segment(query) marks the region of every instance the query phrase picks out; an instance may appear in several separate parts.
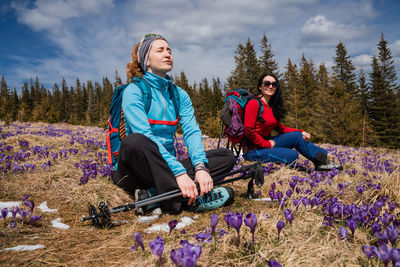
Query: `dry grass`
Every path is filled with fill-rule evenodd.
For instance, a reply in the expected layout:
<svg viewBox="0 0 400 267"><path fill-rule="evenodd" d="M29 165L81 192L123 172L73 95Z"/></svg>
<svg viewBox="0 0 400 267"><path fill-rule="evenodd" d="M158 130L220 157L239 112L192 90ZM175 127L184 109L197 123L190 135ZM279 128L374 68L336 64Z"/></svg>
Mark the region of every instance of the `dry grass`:
<svg viewBox="0 0 400 267"><path fill-rule="evenodd" d="M81 216L87 215L87 203L97 204L101 201L106 201L112 207L133 201L130 197L106 178L99 176L95 179L90 179L87 184L79 186L80 170L75 168L74 164L82 159L90 159L101 149L90 151L84 155L71 155L66 159L57 159L53 165L45 170L39 166L48 159L36 160L37 168L33 173L15 174L7 174L0 177L0 201L16 201L27 192L37 205L46 200L49 208L59 209L57 213L43 213L36 209L44 217L35 225L17 223L16 229L11 229L0 220L0 249L21 245L43 244L46 248L27 252L0 252L0 265L9 266L42 266L46 265L67 266L138 266L146 264L155 265L158 259L151 253L148 244L158 234L143 234L146 252L139 250L132 252L128 249L133 245L133 232L143 233L148 224L137 223L137 218L133 212L114 214L112 220L125 220L129 222L109 229L98 229L80 221ZM269 259L274 259L286 266L358 266L367 264L367 259L361 250L362 244L370 244L371 238L367 231L358 228L354 237L344 241L339 239L334 228L322 226L323 215L320 209L300 206L297 212L291 200L287 207L296 212L292 226L288 225L283 229L279 241L277 237L276 222L285 218L276 201L272 203L251 201L242 197L246 193L247 181L239 181L232 185L236 193L236 199L232 206L201 214L195 223L186 228L186 235L175 230L169 235L161 233L166 241L164 253L165 266L172 266L169 256L171 249L179 247L179 240L186 239L195 244L194 234L204 232L210 221L210 216L213 212L218 215L220 220L217 228L225 228L224 215L226 211L254 213L259 217L255 235L257 243L253 249L250 230L243 225L241 231L242 244L238 247L236 231L232 230L217 243L217 249L214 253L211 243L204 243L202 253L197 266L266 266ZM361 180L365 182L361 160L366 154L364 149L358 150L346 147L338 147L338 151L349 151L355 162L344 166L350 170L354 168L358 171L354 176L343 172L334 178L332 185L321 183L313 192L324 189L327 197L335 196L345 204L370 203L382 195L389 195L389 200L399 202L400 192L400 151L392 151L367 149L383 156L380 160L392 159L397 168L392 174L369 172L370 177L381 176L382 190L366 190L363 195L358 194L355 188ZM69 144L70 137L66 134L62 137L45 137L28 134L24 134L5 139L5 143L14 146L15 151L19 149L18 140L26 140L32 145L50 146L52 152L65 148L78 148L80 152L86 151L88 145L78 144ZM306 173L280 166L280 169L265 177L265 183L261 190L263 197L267 197L271 182L276 182L278 190L285 192L289 187L288 182L293 175L305 177ZM85 132L85 136L105 137L98 129L57 124L56 128L70 129L74 131ZM151 223L166 223L173 219L195 215L189 212L184 212L177 216L165 214ZM51 227L51 221L59 217L72 228L65 230ZM337 183L349 182L349 186L342 194L338 194ZM31 124L30 129L42 129L48 124ZM283 180L282 187L277 181ZM268 219L264 219L266 214L270 215ZM291 199L299 196L295 193ZM7 128L3 125L3 132Z"/></svg>

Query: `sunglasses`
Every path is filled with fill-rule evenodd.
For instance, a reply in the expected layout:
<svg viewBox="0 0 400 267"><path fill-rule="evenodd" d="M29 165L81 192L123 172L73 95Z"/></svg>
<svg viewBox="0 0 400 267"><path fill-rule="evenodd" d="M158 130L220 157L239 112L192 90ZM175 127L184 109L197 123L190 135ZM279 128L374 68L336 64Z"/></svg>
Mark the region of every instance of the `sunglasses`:
<svg viewBox="0 0 400 267"><path fill-rule="evenodd" d="M262 84L264 86L268 88L269 87L272 85L272 87L275 87L273 88L277 87L277 82L264 81Z"/></svg>

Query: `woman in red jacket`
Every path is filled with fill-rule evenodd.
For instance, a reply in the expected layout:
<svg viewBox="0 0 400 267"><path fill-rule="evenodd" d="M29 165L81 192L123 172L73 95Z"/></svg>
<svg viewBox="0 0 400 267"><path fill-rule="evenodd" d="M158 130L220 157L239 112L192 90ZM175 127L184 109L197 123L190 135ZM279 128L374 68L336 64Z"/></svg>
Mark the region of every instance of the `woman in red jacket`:
<svg viewBox="0 0 400 267"><path fill-rule="evenodd" d="M248 160L267 162L287 163L290 164L294 162L298 159L298 153L293 148L315 164L315 170L327 171L334 168L339 169L344 169L341 165L332 163L328 159L326 150L317 146L310 141L310 134L300 129L295 129L283 126L281 122L285 114L283 103L282 95L278 79L273 75L267 74L261 76L258 83L258 88L261 94L260 100L263 105L263 110L262 119L257 121L257 117L260 102L255 99L249 101L246 107L244 121L244 130L246 139L244 158ZM280 135L272 137L270 134L273 129L278 131Z"/></svg>

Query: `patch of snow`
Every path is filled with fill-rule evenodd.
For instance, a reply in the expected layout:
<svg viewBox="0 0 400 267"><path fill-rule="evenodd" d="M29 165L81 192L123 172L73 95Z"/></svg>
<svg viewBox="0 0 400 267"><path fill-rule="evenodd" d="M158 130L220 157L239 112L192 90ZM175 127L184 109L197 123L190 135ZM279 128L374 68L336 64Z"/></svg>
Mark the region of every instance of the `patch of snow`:
<svg viewBox="0 0 400 267"><path fill-rule="evenodd" d="M178 223L176 227L178 229L184 228L192 224L193 222L194 224L194 220L192 218L188 217L182 217L181 220L182 221Z"/></svg>
<svg viewBox="0 0 400 267"><path fill-rule="evenodd" d="M61 218L58 218L56 219L52 221L51 220L52 226L52 227L62 229L69 229L70 227L69 225L62 223L61 222Z"/></svg>
<svg viewBox="0 0 400 267"><path fill-rule="evenodd" d="M161 209L160 208L156 208L158 209L153 210L153 215L149 216L139 216L138 220L136 220L140 223L149 223L153 221L158 218L159 218L159 217L162 213Z"/></svg>
<svg viewBox="0 0 400 267"><path fill-rule="evenodd" d="M9 202L1 202L0 200L0 209L2 209L6 208L11 209L13 207L21 205L22 202L21 201Z"/></svg>
<svg viewBox="0 0 400 267"><path fill-rule="evenodd" d="M31 240L35 240L39 238L39 236L34 236L29 239Z"/></svg>
<svg viewBox="0 0 400 267"><path fill-rule="evenodd" d="M39 244L37 245L21 245L9 248L7 248L0 250L1 251L6 251L10 250L15 251L30 251L40 249L46 247L43 245Z"/></svg>
<svg viewBox="0 0 400 267"><path fill-rule="evenodd" d="M257 201L264 201L270 202L274 201L270 199L272 198L257 198L252 200Z"/></svg>
<svg viewBox="0 0 400 267"><path fill-rule="evenodd" d="M38 207L41 211L46 212L57 212L57 209L49 209L47 205L47 201L45 201L38 206Z"/></svg>
<svg viewBox="0 0 400 267"><path fill-rule="evenodd" d="M167 223L163 223L165 224L155 224L148 228L144 230L145 233L164 232L169 232L169 227ZM182 217L181 220L182 221L177 223L176 229L179 229L184 228L194 223L194 220L192 218L188 217ZM194 218L194 217L198 218L197 214L196 216L192 217Z"/></svg>

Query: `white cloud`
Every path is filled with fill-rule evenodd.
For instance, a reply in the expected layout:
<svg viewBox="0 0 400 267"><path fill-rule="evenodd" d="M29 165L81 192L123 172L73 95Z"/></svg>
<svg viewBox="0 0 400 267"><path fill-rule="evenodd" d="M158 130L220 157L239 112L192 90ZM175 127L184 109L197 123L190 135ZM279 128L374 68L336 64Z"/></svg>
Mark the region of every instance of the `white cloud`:
<svg viewBox="0 0 400 267"><path fill-rule="evenodd" d="M309 19L301 29L302 34L301 39L301 44L304 46L314 47L315 46L335 46L341 41L353 40L358 39L364 36L366 32L363 28L360 27L358 28L342 24L339 24L333 21L328 20L324 15L318 15Z"/></svg>
<svg viewBox="0 0 400 267"><path fill-rule="evenodd" d="M27 25L57 48L57 52L46 58L38 59L34 57L20 59L17 67L10 74L28 79L37 75L41 81L50 84L59 83L64 76L70 85L75 79L100 81L105 76L112 78L116 68L124 79L125 64L129 61L132 46L145 32L159 32L171 43L175 60L173 74L178 74L184 70L190 82L199 81L205 77L209 78L218 77L224 82L234 67L234 52L239 42L243 44L249 37L257 48L264 31L266 33L282 71L289 57L297 65L303 52L307 58L312 58L314 62L325 62L328 67L335 53L334 47L340 41L344 41L349 54L360 55L354 58L356 65L364 64L363 55L369 53L373 44L365 37L372 28L366 29L367 18L373 18L380 10L374 10L371 0L356 0L337 3L328 3L315 0L285 0L281 1L269 0L199 0L127 0L123 1L117 0L34 0L31 6L21 4L16 1L12 5L17 12L19 22ZM393 54L400 54L400 44L395 42L392 47ZM329 14L333 21L322 14Z"/></svg>
<svg viewBox="0 0 400 267"><path fill-rule="evenodd" d="M396 40L396 41L389 45L389 47L392 53L393 57L400 57L400 40Z"/></svg>
<svg viewBox="0 0 400 267"><path fill-rule="evenodd" d="M362 55L355 56L352 60L355 66L361 67L365 69L366 68L370 66L372 61L371 60L371 55L366 54L362 54Z"/></svg>
<svg viewBox="0 0 400 267"><path fill-rule="evenodd" d="M63 22L68 19L73 18L81 17L87 14L98 14L103 10L113 6L112 0L87 0L83 1L75 0L37 0L34 5L34 8L30 8L20 3L12 3L12 7L15 8L18 14L18 21L32 27L35 31L46 30L55 30L62 25Z"/></svg>

